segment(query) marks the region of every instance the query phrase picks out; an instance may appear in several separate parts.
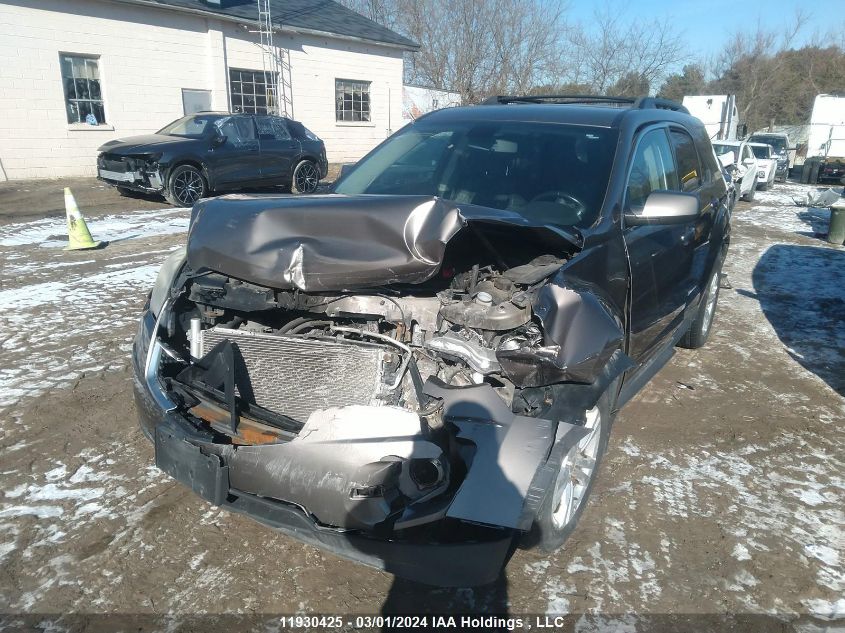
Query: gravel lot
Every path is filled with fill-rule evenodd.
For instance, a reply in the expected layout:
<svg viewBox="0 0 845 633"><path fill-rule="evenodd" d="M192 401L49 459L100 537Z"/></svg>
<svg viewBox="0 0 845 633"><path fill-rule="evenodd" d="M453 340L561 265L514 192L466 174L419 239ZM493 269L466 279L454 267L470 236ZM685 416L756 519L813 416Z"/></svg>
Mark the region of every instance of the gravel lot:
<svg viewBox="0 0 845 633"><path fill-rule="evenodd" d="M553 556L517 551L501 581L490 587L442 590L403 581L300 544L244 518L210 506L154 469L152 449L137 428L130 384L128 352L142 300L163 258L184 240L189 212L154 201L121 198L88 179L72 184L95 239L110 241L102 251L63 252L64 222L50 200L60 200L62 182L0 185L0 474L0 630L114 630L117 619L80 620L88 614L142 614L123 630L208 630L213 624L276 631L276 614L441 612L563 615L558 630L593 631L711 630L820 632L845 630L845 269L845 248L828 245L816 233L826 231L827 211L795 207L791 196L805 196L808 186L781 183L734 210L732 247L725 268L733 288L722 290L712 341L700 351L682 350L620 414L593 498L570 542ZM198 620L187 615L239 613L245 620Z"/></svg>

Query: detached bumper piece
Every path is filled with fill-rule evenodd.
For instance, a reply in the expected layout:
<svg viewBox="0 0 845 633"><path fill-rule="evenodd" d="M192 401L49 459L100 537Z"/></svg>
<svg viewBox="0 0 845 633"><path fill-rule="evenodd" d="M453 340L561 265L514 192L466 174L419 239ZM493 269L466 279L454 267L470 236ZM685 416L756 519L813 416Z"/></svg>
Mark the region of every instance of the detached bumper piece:
<svg viewBox="0 0 845 633"><path fill-rule="evenodd" d="M245 515L308 544L326 549L340 556L419 582L443 586L475 586L494 583L514 549L514 532L507 530L476 528L476 540L459 542L398 540L372 538L360 532L339 530L323 527L298 506L280 501L247 493L231 487L228 467L220 456L204 450L204 441L209 439L177 414L171 413L155 429L156 466L209 502Z"/></svg>
<svg viewBox="0 0 845 633"><path fill-rule="evenodd" d="M98 159L98 178L108 184L141 192L152 193L160 192L163 188L163 180L158 164L153 161L148 161L141 158L102 154Z"/></svg>

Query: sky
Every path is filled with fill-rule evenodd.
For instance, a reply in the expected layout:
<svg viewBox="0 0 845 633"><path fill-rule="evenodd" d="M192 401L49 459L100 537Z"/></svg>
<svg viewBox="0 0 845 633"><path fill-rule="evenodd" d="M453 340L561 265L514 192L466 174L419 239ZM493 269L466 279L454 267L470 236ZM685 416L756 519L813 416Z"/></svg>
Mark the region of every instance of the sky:
<svg viewBox="0 0 845 633"><path fill-rule="evenodd" d="M799 47L818 35L825 39L825 35L837 28L840 33L845 32L845 0L823 0L816 2L799 2L793 0L673 0L610 0L609 5L615 12L622 11L624 16L629 18L651 16L673 19L684 36L691 54L695 57L706 57L717 54L731 34L741 28L754 32L759 22L766 29L782 31L794 20L795 10L801 6L808 20L796 41ZM567 18L587 24L592 17L596 8L608 6L608 2L592 0L568 0L569 8Z"/></svg>

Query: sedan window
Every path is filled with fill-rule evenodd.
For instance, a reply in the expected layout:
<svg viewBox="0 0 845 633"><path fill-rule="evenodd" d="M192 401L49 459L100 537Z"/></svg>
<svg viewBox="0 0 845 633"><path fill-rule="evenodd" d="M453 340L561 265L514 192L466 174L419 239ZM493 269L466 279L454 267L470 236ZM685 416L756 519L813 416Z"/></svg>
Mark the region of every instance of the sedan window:
<svg viewBox="0 0 845 633"><path fill-rule="evenodd" d="M256 116L255 120L260 140L290 140L291 137L281 118L270 116Z"/></svg>
<svg viewBox="0 0 845 633"><path fill-rule="evenodd" d="M738 148L735 146L719 144L713 144L714 152L719 156L730 154L733 162L738 162L737 156L737 152Z"/></svg>
<svg viewBox="0 0 845 633"><path fill-rule="evenodd" d="M753 151L755 156L759 159L767 159L771 158L771 148L768 146L758 146L752 145L751 147Z"/></svg>
<svg viewBox="0 0 845 633"><path fill-rule="evenodd" d="M221 120L221 116L207 115L188 115L173 122L158 131L157 134L188 137L189 138L200 138L210 133L212 124L218 124Z"/></svg>
<svg viewBox="0 0 845 633"><path fill-rule="evenodd" d="M787 150L787 145L784 137L763 135L752 135L749 141L755 143L763 143L771 145L778 152L783 152Z"/></svg>
<svg viewBox="0 0 845 633"><path fill-rule="evenodd" d="M234 146L242 146L256 139L255 129L251 118L244 116L234 116L220 122L219 129L222 135Z"/></svg>

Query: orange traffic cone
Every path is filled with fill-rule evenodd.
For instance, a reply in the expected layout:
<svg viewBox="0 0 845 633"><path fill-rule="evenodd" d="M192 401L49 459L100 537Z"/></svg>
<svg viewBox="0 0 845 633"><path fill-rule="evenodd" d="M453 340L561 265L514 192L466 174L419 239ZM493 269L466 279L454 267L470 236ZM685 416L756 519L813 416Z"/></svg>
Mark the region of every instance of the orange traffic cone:
<svg viewBox="0 0 845 633"><path fill-rule="evenodd" d="M70 189L66 187L64 193L67 221L69 245L63 250L78 250L99 248L104 242L95 242L92 238L86 223L80 212L74 197Z"/></svg>

